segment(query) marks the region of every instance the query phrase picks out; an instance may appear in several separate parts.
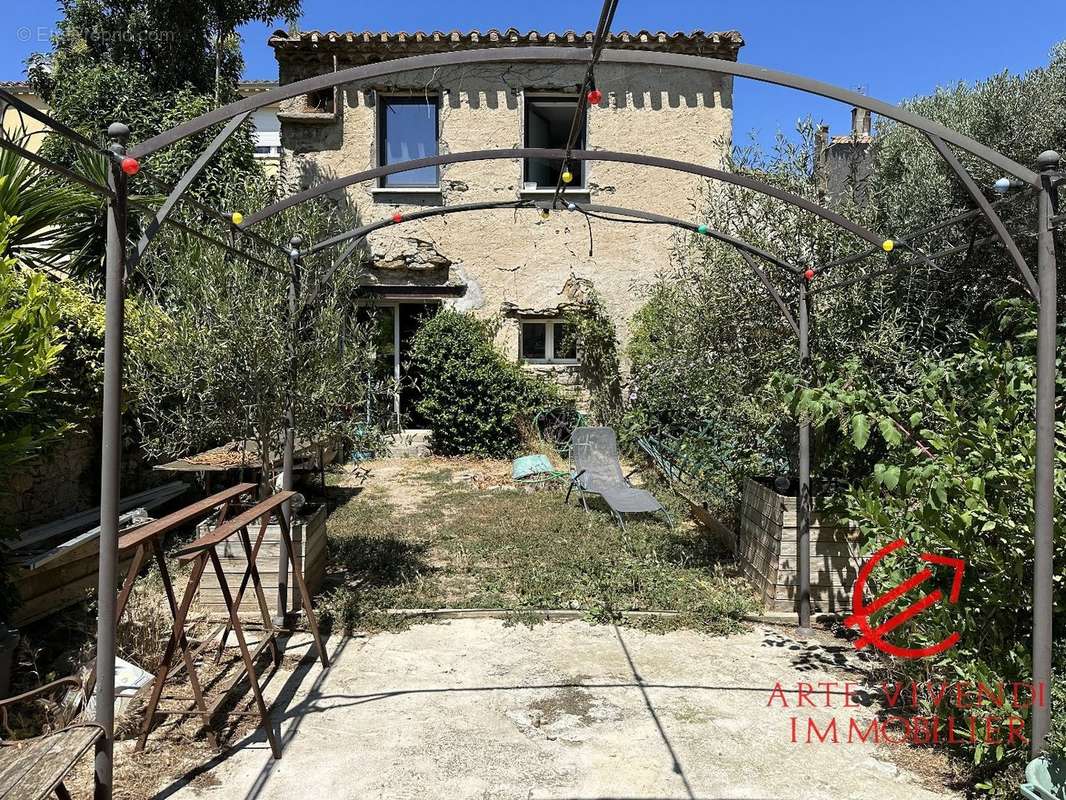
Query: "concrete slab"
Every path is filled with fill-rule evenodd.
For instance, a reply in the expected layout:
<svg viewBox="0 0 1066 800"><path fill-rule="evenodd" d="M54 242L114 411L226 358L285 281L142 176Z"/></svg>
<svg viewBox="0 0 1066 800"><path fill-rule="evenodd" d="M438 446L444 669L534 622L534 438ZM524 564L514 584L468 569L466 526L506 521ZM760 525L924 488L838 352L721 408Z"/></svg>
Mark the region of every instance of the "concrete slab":
<svg viewBox="0 0 1066 800"><path fill-rule="evenodd" d="M499 620L473 619L415 626L402 633L329 641L334 665L326 672L308 662L271 682L281 701L275 714L284 739L284 758L274 763L260 734L252 734L225 757L155 795L186 800L247 800L273 798L476 798L480 800L592 798L802 798L808 800L931 800L955 795L924 789L915 776L892 763L889 749L872 743L793 743L790 716L813 717L823 730L831 717L871 716L864 708L787 708L768 704L773 686L844 680L832 671L841 654L801 645L771 627L720 639L689 631L658 635L575 622L509 627Z"/></svg>

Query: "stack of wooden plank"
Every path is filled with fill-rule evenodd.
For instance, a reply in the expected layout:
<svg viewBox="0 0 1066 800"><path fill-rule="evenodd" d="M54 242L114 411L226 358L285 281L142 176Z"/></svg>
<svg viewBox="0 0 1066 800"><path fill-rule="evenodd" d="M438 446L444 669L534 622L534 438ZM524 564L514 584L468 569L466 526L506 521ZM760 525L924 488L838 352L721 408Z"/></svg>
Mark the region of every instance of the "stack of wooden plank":
<svg viewBox="0 0 1066 800"><path fill-rule="evenodd" d="M9 560L15 567L15 584L22 602L12 616L12 623L17 626L38 620L54 612L79 602L94 591L97 583L99 544L99 507L24 531L17 540L6 545L10 551ZM149 513L177 497L188 489L188 483L174 481L121 499L120 504L120 530L130 530L150 520Z"/></svg>

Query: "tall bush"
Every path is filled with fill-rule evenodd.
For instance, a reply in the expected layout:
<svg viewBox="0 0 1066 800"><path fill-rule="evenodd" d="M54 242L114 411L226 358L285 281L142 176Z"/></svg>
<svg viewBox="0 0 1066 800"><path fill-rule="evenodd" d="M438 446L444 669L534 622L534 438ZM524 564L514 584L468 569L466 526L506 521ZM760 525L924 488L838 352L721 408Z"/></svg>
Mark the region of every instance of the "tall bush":
<svg viewBox="0 0 1066 800"><path fill-rule="evenodd" d="M62 345L58 328L59 310L43 275L19 272L15 259L0 256L0 491L4 491L14 471L66 427L59 419L44 411L48 392L48 379L61 353ZM13 588L8 580L4 548L0 547L0 621L6 621L17 600ZM4 252L8 233L19 222L14 217L0 218L0 253ZM0 521L0 540L13 536L15 532L8 522Z"/></svg>
<svg viewBox="0 0 1066 800"><path fill-rule="evenodd" d="M444 455L472 455L497 458L513 456L521 441L520 423L531 418L539 411L557 405L561 400L555 387L511 362L494 346L490 323L453 310L444 310L426 322L414 336L411 347L411 358L416 372L423 376L418 410L427 420L433 431L433 450Z"/></svg>
<svg viewBox="0 0 1066 800"><path fill-rule="evenodd" d="M797 337L762 284L734 248L705 235L678 235L674 242L672 267L646 290L647 301L638 315L629 351L633 372L632 402L624 423L629 432L660 434L684 446L684 459L700 487L701 497L724 520L734 515L744 475L783 473L795 469L796 426L769 387L771 376L778 372L794 373L798 366ZM831 251L853 246L852 237L813 215L746 188L725 184L707 188L701 216L710 228L745 240L802 267L819 262ZM858 286L820 297L814 305L813 348L824 354L857 354L870 371L890 375L905 349L894 326L876 324L885 317L882 293L875 287ZM780 135L769 153L755 145L735 149L731 157L731 170L761 179L817 202L821 188L813 172L816 132L810 121L800 124L796 141ZM799 277L758 261L771 284L794 308ZM870 215L851 198L840 199L846 214L862 220Z"/></svg>
<svg viewBox="0 0 1066 800"><path fill-rule="evenodd" d="M998 324L971 339L968 350L941 360L925 359L918 365L916 383L904 391L887 392L852 362L819 365L819 380L813 387L796 386L792 394L793 409L827 434L837 461L837 475L848 480L843 489L827 499L833 511L860 530L865 553L900 538L907 541L911 553L932 552L963 558L967 567L958 606L936 605L924 611L918 623L907 628L912 647L936 644L958 629L962 636L958 646L931 660L899 663L896 668L919 681L934 676L990 684L1030 680L1033 564L1032 516L1035 457L1035 309L1018 301L997 308ZM1055 434L1058 445L1055 492L1060 508L1066 501L1066 424L1059 420ZM887 586L899 585L923 566L912 556L897 558L879 572ZM991 756L981 744L970 749L977 764L1025 756L1024 748L993 747ZM1056 518L1055 552L1066 550L1066 519ZM1055 606L1066 604L1066 572L1055 577ZM979 712L1001 715L1025 713L986 704ZM1066 324L1060 326L1060 358L1066 357ZM1056 639L1066 635L1066 623L1059 617L1056 626ZM1058 376L1058 392L1066 393L1066 377ZM900 608L891 607L883 613L889 616Z"/></svg>

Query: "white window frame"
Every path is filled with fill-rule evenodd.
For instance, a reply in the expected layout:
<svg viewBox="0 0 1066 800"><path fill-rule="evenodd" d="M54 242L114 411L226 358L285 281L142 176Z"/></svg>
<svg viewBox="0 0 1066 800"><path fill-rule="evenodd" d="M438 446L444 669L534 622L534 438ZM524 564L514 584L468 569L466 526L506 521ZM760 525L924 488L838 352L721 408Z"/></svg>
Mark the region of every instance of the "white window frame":
<svg viewBox="0 0 1066 800"><path fill-rule="evenodd" d="M554 337L556 324L570 324L564 317L539 317L537 318L520 318L519 335L519 357L521 362L529 364L564 365L579 365L581 353L579 348L576 352L576 358L555 358ZM523 350L524 324L545 324L545 358L541 359L524 357Z"/></svg>

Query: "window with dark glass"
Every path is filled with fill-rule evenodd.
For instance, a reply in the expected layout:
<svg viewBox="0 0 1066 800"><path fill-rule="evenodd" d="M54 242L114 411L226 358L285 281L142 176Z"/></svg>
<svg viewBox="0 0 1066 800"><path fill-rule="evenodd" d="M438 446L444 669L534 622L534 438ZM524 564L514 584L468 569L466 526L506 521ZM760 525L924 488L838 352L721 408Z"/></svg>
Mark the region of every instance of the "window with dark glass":
<svg viewBox="0 0 1066 800"><path fill-rule="evenodd" d="M545 360L547 356L546 324L541 322L527 322L522 324L521 348L522 358L526 360L534 360L538 361Z"/></svg>
<svg viewBox="0 0 1066 800"><path fill-rule="evenodd" d="M526 321L522 323L520 349L522 360L531 362L552 363L577 362L577 349L576 332L573 326L564 322L552 320Z"/></svg>
<svg viewBox="0 0 1066 800"><path fill-rule="evenodd" d="M524 131L525 147L534 148L566 149L578 102L575 96L556 96L526 95L524 106L525 110ZM554 189L558 184L563 166L562 159L544 159L533 158L525 160L523 177L525 188ZM574 177L568 186L584 186L584 162L571 162L569 168ZM585 120L584 115L580 121L578 134L574 145L574 149L585 149Z"/></svg>
<svg viewBox="0 0 1066 800"><path fill-rule="evenodd" d="M436 98L423 96L411 97L386 97L379 97L379 164L384 166L438 154L438 106ZM431 166L392 174L382 177L380 185L387 188L437 187L439 178L437 166Z"/></svg>
<svg viewBox="0 0 1066 800"><path fill-rule="evenodd" d="M568 323L556 322L552 324L553 330L553 345L552 356L553 360L577 360L577 335L574 326Z"/></svg>

